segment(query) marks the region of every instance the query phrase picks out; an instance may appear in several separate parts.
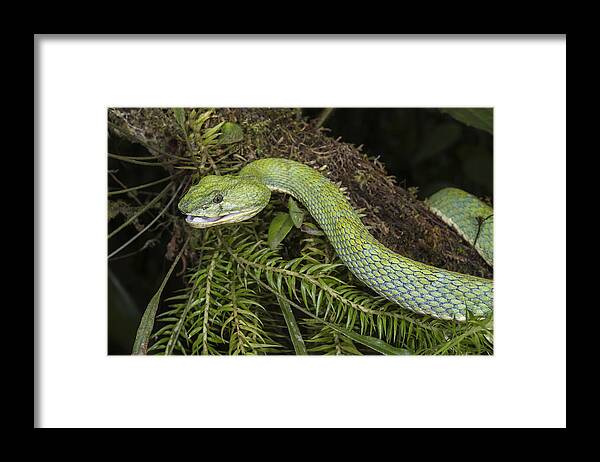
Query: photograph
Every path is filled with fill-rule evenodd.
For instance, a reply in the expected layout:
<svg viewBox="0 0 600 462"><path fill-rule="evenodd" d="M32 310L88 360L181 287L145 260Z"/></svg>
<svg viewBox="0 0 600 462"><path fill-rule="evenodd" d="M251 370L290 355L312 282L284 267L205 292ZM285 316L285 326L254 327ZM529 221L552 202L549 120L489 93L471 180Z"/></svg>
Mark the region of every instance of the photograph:
<svg viewBox="0 0 600 462"><path fill-rule="evenodd" d="M493 107L387 108L159 107L107 108L108 168L108 355L493 355Z"/></svg>
<svg viewBox="0 0 600 462"><path fill-rule="evenodd" d="M34 35L34 428L305 429L360 429L566 428L566 34L536 35L479 34L276 34L89 34L71 35ZM441 413L447 403L460 409Z"/></svg>

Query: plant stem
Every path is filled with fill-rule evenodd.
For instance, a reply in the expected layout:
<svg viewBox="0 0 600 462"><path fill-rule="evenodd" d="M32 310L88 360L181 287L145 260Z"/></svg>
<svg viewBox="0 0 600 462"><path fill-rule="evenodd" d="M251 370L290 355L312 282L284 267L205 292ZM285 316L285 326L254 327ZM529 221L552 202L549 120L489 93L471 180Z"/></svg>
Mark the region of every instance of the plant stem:
<svg viewBox="0 0 600 462"><path fill-rule="evenodd" d="M119 248L108 255L108 259L109 259L118 253L129 245L134 241L149 228L163 215L174 200L177 196L184 183L182 182L167 204L152 221L133 237Z"/></svg>
<svg viewBox="0 0 600 462"><path fill-rule="evenodd" d="M325 108L321 113L316 123L316 128L320 128L327 119L331 114L333 112L334 108Z"/></svg>

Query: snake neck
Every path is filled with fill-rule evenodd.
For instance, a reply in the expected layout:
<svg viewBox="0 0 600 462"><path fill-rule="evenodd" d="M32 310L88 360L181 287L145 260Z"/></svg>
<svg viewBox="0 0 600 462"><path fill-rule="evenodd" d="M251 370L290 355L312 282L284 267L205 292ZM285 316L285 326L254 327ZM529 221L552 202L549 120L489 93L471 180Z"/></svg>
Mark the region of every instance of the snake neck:
<svg viewBox="0 0 600 462"><path fill-rule="evenodd" d="M392 251L375 239L364 225L359 216L339 188L317 170L303 164L286 159L270 158L257 160L244 167L238 175L254 177L272 190L290 194L303 204L327 236L339 257L358 279L378 293L398 304L411 310L444 319L465 320L468 311L475 316L487 316L492 310L492 282L478 277L457 273L415 261Z"/></svg>
<svg viewBox="0 0 600 462"><path fill-rule="evenodd" d="M286 159L274 158L256 160L249 164L240 171L240 176L252 176L267 186L270 190L290 194L301 202L321 227L330 239L335 232L336 224L341 220L345 221L351 230L360 231L361 237L378 242L370 234L362 223L358 214L353 208L339 188L321 173L315 169L300 163Z"/></svg>

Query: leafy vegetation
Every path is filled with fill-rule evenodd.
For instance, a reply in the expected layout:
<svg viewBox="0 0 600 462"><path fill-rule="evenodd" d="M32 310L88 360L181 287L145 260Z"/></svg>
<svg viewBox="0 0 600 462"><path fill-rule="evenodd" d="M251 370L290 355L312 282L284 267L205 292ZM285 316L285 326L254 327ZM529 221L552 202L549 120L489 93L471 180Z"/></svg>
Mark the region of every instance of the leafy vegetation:
<svg viewBox="0 0 600 462"><path fill-rule="evenodd" d="M207 173L222 174L238 171L250 158L245 141L252 139L255 156L268 152L261 135L278 120L276 110L270 119L258 119L228 120L227 112L193 109L165 109L143 110L110 109L109 127L113 136L130 140L144 147L150 155L138 156L109 153L111 161L133 168L164 170L165 174L139 185L109 190L109 242L114 250L110 252L109 261L134 255L162 239L168 240L165 256L171 263L160 287L150 301L140 324L133 352L137 354L183 355L310 354L492 354L492 320L456 323L414 314L373 293L356 280L336 256L327 240L303 208L291 198L277 195L260 215L244 223L200 230L187 228L176 209L176 201L191 184ZM178 282L178 288L165 292L168 280ZM111 185L120 184L116 174L111 172ZM172 275L180 261L184 268L180 274ZM136 243L138 250L125 254ZM127 229L132 237L121 237ZM355 169L357 177L365 174ZM139 247L142 237L147 241Z"/></svg>

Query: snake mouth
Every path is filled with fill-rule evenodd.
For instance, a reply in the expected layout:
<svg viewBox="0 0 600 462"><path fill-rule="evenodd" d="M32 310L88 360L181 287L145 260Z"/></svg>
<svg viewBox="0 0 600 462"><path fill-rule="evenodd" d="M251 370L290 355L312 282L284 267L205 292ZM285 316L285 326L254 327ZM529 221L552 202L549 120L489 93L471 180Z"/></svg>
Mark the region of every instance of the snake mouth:
<svg viewBox="0 0 600 462"><path fill-rule="evenodd" d="M213 217L202 216L186 215L186 222L192 226L196 225L200 227L209 225L218 223L216 222L226 221L240 214L242 212L235 212L227 214L221 216Z"/></svg>

